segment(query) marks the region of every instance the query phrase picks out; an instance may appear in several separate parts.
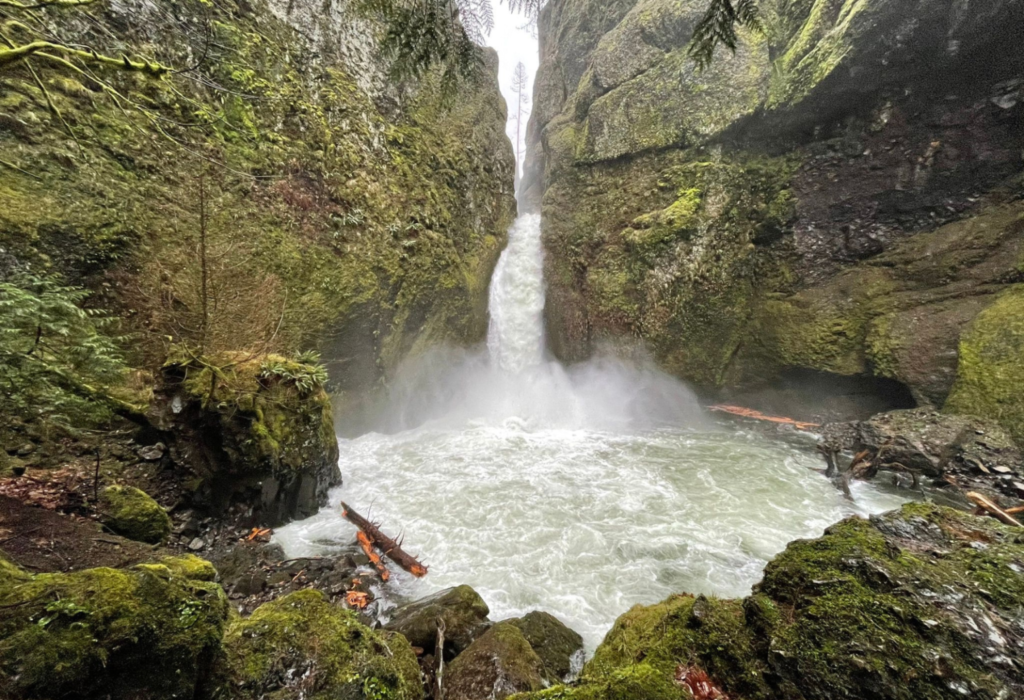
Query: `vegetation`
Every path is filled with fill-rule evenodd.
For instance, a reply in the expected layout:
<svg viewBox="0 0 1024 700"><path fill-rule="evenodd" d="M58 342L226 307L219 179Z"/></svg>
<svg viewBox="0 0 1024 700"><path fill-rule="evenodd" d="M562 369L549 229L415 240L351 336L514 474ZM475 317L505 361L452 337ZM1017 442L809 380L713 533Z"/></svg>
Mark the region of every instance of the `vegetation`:
<svg viewBox="0 0 1024 700"><path fill-rule="evenodd" d="M132 412L133 407L110 394L124 383L127 371L120 345L121 339L115 335L116 319L100 311L83 307L90 295L87 290L63 285L53 276L40 277L27 273L17 273L0 283L0 386L0 437L20 422L40 422L68 431L95 426L109 420L113 411Z"/></svg>

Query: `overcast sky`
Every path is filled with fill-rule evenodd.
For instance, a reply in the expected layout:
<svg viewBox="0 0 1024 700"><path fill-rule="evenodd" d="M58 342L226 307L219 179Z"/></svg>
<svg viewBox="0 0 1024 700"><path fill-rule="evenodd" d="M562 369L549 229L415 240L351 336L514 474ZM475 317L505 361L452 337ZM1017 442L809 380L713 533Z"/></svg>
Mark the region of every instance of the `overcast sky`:
<svg viewBox="0 0 1024 700"><path fill-rule="evenodd" d="M515 110L515 96L511 89L513 71L517 63L521 62L526 66L529 77L528 93L532 98L533 80L539 61L537 41L528 29L519 29L528 23L524 16L510 13L506 5L498 0L493 0L495 19L495 26L488 39L488 45L496 49L499 55L499 77L501 90L509 107L510 118L507 128L510 140L515 144L516 132L516 124L510 119ZM522 125L522 139L525 140L525 131L527 115L525 114ZM525 156L525 143L522 147Z"/></svg>

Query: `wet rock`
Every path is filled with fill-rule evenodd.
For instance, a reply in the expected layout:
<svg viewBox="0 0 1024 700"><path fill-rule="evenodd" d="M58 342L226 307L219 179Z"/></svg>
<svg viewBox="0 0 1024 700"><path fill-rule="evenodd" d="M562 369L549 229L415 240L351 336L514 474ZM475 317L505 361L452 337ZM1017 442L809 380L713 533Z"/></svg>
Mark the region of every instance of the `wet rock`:
<svg viewBox="0 0 1024 700"><path fill-rule="evenodd" d="M543 676L544 664L514 621L503 621L495 624L456 657L449 667L444 681L444 695L449 700L500 700L516 693L541 690L545 685Z"/></svg>
<svg viewBox="0 0 1024 700"><path fill-rule="evenodd" d="M545 680L551 683L563 682L571 676L573 669L573 658L583 652L583 641L581 636L548 613L540 611L533 611L521 618L508 621L518 628L542 662L542 675Z"/></svg>
<svg viewBox="0 0 1024 700"><path fill-rule="evenodd" d="M259 571L255 571L244 574L236 579L231 589L232 594L242 597L246 597L261 594L267 585L267 573Z"/></svg>
<svg viewBox="0 0 1024 700"><path fill-rule="evenodd" d="M141 447L137 452L140 459L151 462L161 460L167 447L161 442L154 443L156 444Z"/></svg>
<svg viewBox="0 0 1024 700"><path fill-rule="evenodd" d="M22 445L17 449L15 454L19 457L25 457L30 455L36 451L36 445L29 442Z"/></svg>
<svg viewBox="0 0 1024 700"><path fill-rule="evenodd" d="M793 542L767 566L762 581L744 601L676 595L654 606L636 606L619 618L585 667L578 684L524 697L533 700L548 697L599 700L626 698L689 698L677 680L707 674L709 682L730 698L816 700L985 697L1000 698L1024 697L1024 667L1015 661L1024 653L1024 630L1020 623L1020 601L1024 595L1024 540L1019 531L989 518L920 503L868 519L852 518L832 526L818 539Z"/></svg>
<svg viewBox="0 0 1024 700"><path fill-rule="evenodd" d="M489 608L476 591L469 586L463 585L439 592L429 597L406 605L396 610L392 619L385 627L405 636L412 645L424 649L433 649L436 644L438 618L445 622L445 658L450 660L467 648L488 626Z"/></svg>
<svg viewBox="0 0 1024 700"><path fill-rule="evenodd" d="M133 540L154 544L163 541L170 534L172 527L171 519L163 508L146 493L134 487L116 485L108 487L102 492L100 500L101 517L103 524L113 532Z"/></svg>
<svg viewBox="0 0 1024 700"><path fill-rule="evenodd" d="M274 355L256 359L246 353L223 353L198 360L185 356L171 359L165 367L163 381L152 419L161 429L174 432L176 438L170 449L177 464L189 465L198 478L192 495L193 505L220 517L233 504L242 504L251 509L248 518L270 526L313 515L327 500L327 490L342 480L337 465L338 452L330 402L317 368Z"/></svg>
<svg viewBox="0 0 1024 700"><path fill-rule="evenodd" d="M5 612L0 618L0 693L4 698L149 698L156 700L196 696L218 655L228 613L228 603L220 587L209 580L214 571L209 564L193 557L169 559L124 570L97 568L66 574L43 574L30 577L13 573L0 561L0 604Z"/></svg>
<svg viewBox="0 0 1024 700"><path fill-rule="evenodd" d="M892 411L877 415L868 420L852 424L852 432L847 430L847 447L855 451L867 450L876 455L881 468L904 467L930 477L956 477L962 486L986 487L1009 496L1017 496L1011 482L1024 471L1024 458L1009 434L997 424L975 417L946 414L926 409Z"/></svg>
<svg viewBox="0 0 1024 700"><path fill-rule="evenodd" d="M360 623L355 613L330 604L320 592L305 589L261 606L249 618L239 618L232 622L224 637L227 679L223 689L227 697L243 700L274 697L278 700L309 698L416 700L422 697L419 669L410 644L399 635L372 630Z"/></svg>

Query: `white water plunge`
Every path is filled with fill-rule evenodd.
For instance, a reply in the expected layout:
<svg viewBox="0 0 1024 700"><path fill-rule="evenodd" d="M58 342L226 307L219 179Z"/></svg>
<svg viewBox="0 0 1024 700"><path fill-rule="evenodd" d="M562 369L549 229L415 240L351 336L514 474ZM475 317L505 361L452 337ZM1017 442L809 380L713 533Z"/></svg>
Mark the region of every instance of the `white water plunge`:
<svg viewBox="0 0 1024 700"><path fill-rule="evenodd" d="M456 584L470 584L484 597L495 621L543 608L581 633L591 652L617 617L634 604L652 604L678 591L742 597L760 577L766 563L793 539L818 536L826 526L852 514L875 513L898 506L903 498L868 484L855 483L853 504L814 470L822 465L809 446L770 438L709 419L683 384L654 369L604 358L567 369L545 357L543 323L544 289L539 215L524 215L514 225L492 281L488 351L435 350L406 364L391 384L391 403L378 432L339 442L344 485L332 491L331 504L316 516L278 530L275 536L291 557L333 553L352 543L356 529L340 516L338 505L342 499L379 522L387 533L405 532L405 548L429 564L430 574L418 580L396 569L384 595L392 599L413 599Z"/></svg>

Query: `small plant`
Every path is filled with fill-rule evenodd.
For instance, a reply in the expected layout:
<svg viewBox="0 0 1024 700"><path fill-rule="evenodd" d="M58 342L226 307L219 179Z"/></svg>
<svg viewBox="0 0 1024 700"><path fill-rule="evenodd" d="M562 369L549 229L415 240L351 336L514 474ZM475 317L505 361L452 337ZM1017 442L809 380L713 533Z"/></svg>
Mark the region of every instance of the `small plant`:
<svg viewBox="0 0 1024 700"><path fill-rule="evenodd" d="M49 603L45 608L46 614L37 621L38 626L44 628L56 620L61 617L71 619L89 614L90 610L68 599L59 599Z"/></svg>
<svg viewBox="0 0 1024 700"><path fill-rule="evenodd" d="M275 358L270 358L262 364L259 375L263 379L274 379L286 382L291 382L302 394L307 394L326 385L328 378L327 369L322 364L303 364L285 361Z"/></svg>

